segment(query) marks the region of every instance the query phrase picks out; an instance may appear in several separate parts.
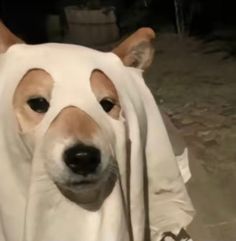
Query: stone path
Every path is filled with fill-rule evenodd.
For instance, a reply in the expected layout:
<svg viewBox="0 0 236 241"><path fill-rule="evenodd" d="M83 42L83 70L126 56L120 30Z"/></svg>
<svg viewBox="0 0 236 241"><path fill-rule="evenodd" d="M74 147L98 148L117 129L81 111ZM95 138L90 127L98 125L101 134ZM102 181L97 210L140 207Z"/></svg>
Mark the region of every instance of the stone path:
<svg viewBox="0 0 236 241"><path fill-rule="evenodd" d="M220 48L216 42L210 43L205 43L189 38L180 38L174 34L161 34L155 44L157 49L155 61L146 76L147 82L160 105L164 107L171 117L176 126L180 129L186 140L192 153L192 157L190 165L193 173L193 177L188 185L189 192L197 211L196 217L190 228L190 231L195 241L232 241L236 240L236 141L236 60L224 57L228 54L222 51L213 51Z"/></svg>

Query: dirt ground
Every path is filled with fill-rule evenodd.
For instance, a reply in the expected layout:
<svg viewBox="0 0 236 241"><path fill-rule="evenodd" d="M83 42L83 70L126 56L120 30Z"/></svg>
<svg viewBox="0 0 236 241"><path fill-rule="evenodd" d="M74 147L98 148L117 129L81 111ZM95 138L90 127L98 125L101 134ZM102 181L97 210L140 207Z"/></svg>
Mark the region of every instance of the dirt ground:
<svg viewBox="0 0 236 241"><path fill-rule="evenodd" d="M155 44L157 49L154 62L146 77L147 82L160 105L162 105L169 114L176 125L181 131L191 151L191 159L190 166L193 174L192 178L188 184L188 189L197 213L195 218L189 229L194 241L236 241L236 145L236 59L228 58L227 53L220 49L217 42L206 43L192 38L186 37L181 38L174 34L160 34Z"/></svg>

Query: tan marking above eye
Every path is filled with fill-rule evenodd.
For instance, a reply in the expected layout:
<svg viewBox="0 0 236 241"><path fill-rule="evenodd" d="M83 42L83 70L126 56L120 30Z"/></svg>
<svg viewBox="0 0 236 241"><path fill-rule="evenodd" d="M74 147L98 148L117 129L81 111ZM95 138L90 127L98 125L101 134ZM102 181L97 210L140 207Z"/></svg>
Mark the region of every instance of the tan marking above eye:
<svg viewBox="0 0 236 241"><path fill-rule="evenodd" d="M50 101L52 88L53 88L53 80L51 76L45 71L40 69L32 69L26 73L20 81L15 91L13 98L13 105L19 125L22 131L26 131L40 123L43 117L43 113L38 113L32 110L27 103L28 100L33 97L42 97L49 101Z"/></svg>
<svg viewBox="0 0 236 241"><path fill-rule="evenodd" d="M112 82L102 71L98 70L94 70L92 73L90 80L91 84L92 91L93 91L98 101L99 102L105 99L112 101L113 104L114 102L114 107L108 113L110 116L116 119L118 119L119 118L121 109L120 106L118 94L114 85Z"/></svg>

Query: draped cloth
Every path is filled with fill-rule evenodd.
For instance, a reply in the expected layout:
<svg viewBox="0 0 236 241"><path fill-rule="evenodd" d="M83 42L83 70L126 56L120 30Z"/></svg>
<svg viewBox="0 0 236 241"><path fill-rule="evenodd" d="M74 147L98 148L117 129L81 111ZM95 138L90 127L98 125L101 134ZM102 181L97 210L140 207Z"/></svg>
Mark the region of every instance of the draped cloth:
<svg viewBox="0 0 236 241"><path fill-rule="evenodd" d="M16 44L8 49L8 51L0 56L0 96L2 105L0 109L0 148L1 152L0 163L0 241L7 241L147 241L150 228L150 241L159 241L163 232L180 229L187 226L191 222L194 211L183 181L177 161L172 149L162 118L153 98L143 79L141 70L124 66L121 60L112 53L104 53L83 47L63 44L48 44L36 45ZM64 197L47 173L44 161L40 152L44 137L50 125L63 108L73 106L80 108L96 121L109 142L113 152L119 168L119 177L109 195L98 210L92 211L86 209ZM12 105L12 101L15 89L24 75L31 69L43 69L52 76L54 83L50 104L50 108L39 125L25 133L20 133ZM101 70L111 79L118 93L123 114L119 120L114 120L102 110L91 89L90 82L91 72L96 69ZM28 134L34 135L37 141L34 146L24 138ZM127 142L130 144L129 156L127 150Z"/></svg>

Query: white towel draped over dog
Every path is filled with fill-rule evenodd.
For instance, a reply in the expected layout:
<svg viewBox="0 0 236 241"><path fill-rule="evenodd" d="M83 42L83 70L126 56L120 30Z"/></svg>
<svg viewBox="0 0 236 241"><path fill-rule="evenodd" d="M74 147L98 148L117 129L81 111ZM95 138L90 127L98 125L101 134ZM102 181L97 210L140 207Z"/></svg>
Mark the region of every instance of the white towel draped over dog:
<svg viewBox="0 0 236 241"><path fill-rule="evenodd" d="M7 241L148 241L145 229L151 227L151 241L159 241L162 233L166 231L177 230L188 225L192 219L193 213L191 202L187 194L183 180L159 111L149 90L145 84L140 70L124 66L120 59L112 53L105 53L78 46L59 44L28 45L22 44L13 45L5 54L0 55L0 96L1 100L0 117L0 148L1 152L0 165L0 241ZM64 197L52 181L47 173L40 149L45 133L52 122L62 109L69 106L76 106L85 112L98 123L111 148L120 170L120 175L111 193L104 201L101 207L96 212L85 209L79 205L70 201ZM30 131L38 138L36 145L32 146L31 141L26 138L27 133L20 133L15 118L12 105L13 94L20 80L30 69L43 69L51 75L54 81L54 85L49 110L39 125ZM96 99L90 87L90 76L94 69L101 70L111 79L117 90L124 115L120 120L114 120L103 111ZM127 155L127 139L131 140L130 155Z"/></svg>

